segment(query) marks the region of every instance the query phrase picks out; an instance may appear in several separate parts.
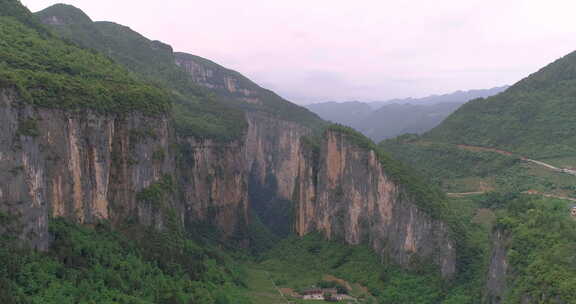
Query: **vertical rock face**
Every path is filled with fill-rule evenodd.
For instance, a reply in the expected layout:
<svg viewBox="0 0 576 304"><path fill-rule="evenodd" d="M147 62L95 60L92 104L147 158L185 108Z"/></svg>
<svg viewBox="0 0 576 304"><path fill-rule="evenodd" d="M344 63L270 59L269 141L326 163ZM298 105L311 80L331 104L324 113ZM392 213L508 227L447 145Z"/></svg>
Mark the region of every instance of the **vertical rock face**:
<svg viewBox="0 0 576 304"><path fill-rule="evenodd" d="M40 142L29 136L17 135L23 131L20 127L20 116L30 116L30 109L19 109L12 107L11 101L14 97L11 91L0 91L0 207L0 211L4 212L6 217L16 218L18 226L17 231L23 239L28 239L35 248L44 249L48 244L47 225L49 208L46 187L47 182L45 173L46 159L40 154L41 149ZM6 226L0 229L0 233L4 229L8 229L7 223L3 222Z"/></svg>
<svg viewBox="0 0 576 304"><path fill-rule="evenodd" d="M191 221L202 222L214 225L219 228L226 238L230 238L236 233L245 230L248 218L247 164L245 160L245 146L242 140L226 143L216 143L211 140L197 140L193 138L181 139L183 165L180 169L181 175L180 181L186 213L186 220Z"/></svg>
<svg viewBox="0 0 576 304"><path fill-rule="evenodd" d="M402 189L388 178L375 153L351 144L339 133L327 133L319 151L308 150L300 141L303 136L310 134L310 130L296 123L276 119L267 114L247 112L249 127L245 137L233 142L224 143L188 138L178 139L181 161L177 167L173 147L176 140L166 117L152 118L133 113L122 117L97 114L89 111L71 112L35 108L17 103L17 98L8 91L3 91L0 100L0 204L3 212L19 215L23 224L21 236L40 249L48 245L47 222L48 217L66 217L82 223L91 224L103 219L118 222L132 217L147 225L163 226L161 209L137 201L138 193L167 176L176 177L180 196L173 205L184 222L206 222L219 228L228 240L247 230L249 204L266 223L284 233L294 228L300 236L318 230L331 239L340 239L350 244L368 243L378 252L404 265L410 264L412 256L429 258L439 265L445 275L453 274L455 253L445 225L430 218L402 194Z"/></svg>
<svg viewBox="0 0 576 304"><path fill-rule="evenodd" d="M388 256L401 265L410 265L416 257L431 260L439 266L444 276L451 276L455 271L455 251L454 244L448 235L448 227L443 223L432 218L418 208L400 186L390 180L377 158L375 152L358 147L347 141L344 135L336 132L328 132L320 148L318 168L315 170L308 162L309 157L304 157L300 163L298 180L295 229L300 236L315 230L321 232L330 239L339 239L351 244L368 243L377 252L384 256Z"/></svg>
<svg viewBox="0 0 576 304"><path fill-rule="evenodd" d="M0 194L0 208L4 212L20 216L23 226L21 235L36 247L44 248L48 245L47 220L49 216L69 218L81 223L91 224L103 219L115 222L131 216L143 215L152 212L146 207L136 203L136 194L164 176L174 174L174 158L170 156L169 139L173 137L166 117L152 118L133 113L123 117L96 114L90 111L72 112L34 108L17 102L17 97L9 91L0 91ZM155 156L160 154L168 156L160 158Z"/></svg>
<svg viewBox="0 0 576 304"><path fill-rule="evenodd" d="M264 223L274 232L280 235L286 235L291 232L293 219L293 205L292 200L298 174L298 166L302 158L300 139L310 133L309 129L298 124L277 119L266 114L253 112L246 115L249 125L246 138L246 157L247 167L250 171L249 182L249 192L251 207Z"/></svg>
<svg viewBox="0 0 576 304"><path fill-rule="evenodd" d="M414 204L400 186L389 179L373 151L359 148L337 133L328 133L319 150L309 147L303 137L312 133L310 129L325 125L316 115L259 86L240 74L197 56L173 52L171 47L156 41L149 41L125 27L109 23L100 23L96 27L82 11L68 6L69 15L61 16L43 14L44 23L61 26L81 25L69 31L82 45L95 46L132 70L154 80L172 81L183 72L172 66L173 62L191 75L183 83L190 81L208 88L229 106L245 110L249 126L245 136L226 143L188 137L176 138L168 116L150 117L137 113L106 115L90 111L65 111L33 107L20 102L8 89L0 92L0 232L8 226L1 224L9 217L18 217L22 226L19 235L41 249L48 246L47 222L49 217L65 217L87 225L108 219L113 223L131 220L163 229L166 207L184 224L205 223L218 227L225 239L245 240L249 208L253 208L267 225L283 235L295 230L300 236L318 230L331 239L340 239L350 244L368 243L378 252L404 265L412 264L414 257L422 257L436 262L447 276L454 272L454 247L445 225L431 218ZM152 73L150 66L168 70L167 75ZM63 11L67 7L59 6L55 11Z"/></svg>
<svg viewBox="0 0 576 304"><path fill-rule="evenodd" d="M300 138L310 133L310 130L295 123L280 120L263 113L247 112L247 119L249 125L245 136L235 141L225 143L191 138L180 138L182 160L179 167L180 183L183 194L182 201L187 211L185 217L189 222L199 222L215 225L227 239L234 238L246 231L249 222L248 209L252 208L266 221L271 210L278 210L278 204L284 203L290 205L296 184L295 178L298 174L298 165L302 158ZM282 212L279 216L282 223L290 230L291 215ZM283 224L271 221L267 224L277 226Z"/></svg>
<svg viewBox="0 0 576 304"><path fill-rule="evenodd" d="M445 225L431 218L412 202L401 187L389 179L374 152L351 144L343 134L335 132L326 133L319 150L309 148L301 139L312 132L298 123L281 120L264 113L247 112L249 127L243 138L226 143L190 138L176 138L166 117L148 117L135 113L123 116L103 115L88 111L70 112L37 108L21 104L10 91L3 91L0 97L0 210L5 213L20 215L23 225L21 235L42 250L48 245L47 221L49 217L66 217L88 225L105 218L113 223L132 218L142 223L162 228L164 219L162 209L138 200L139 193L171 176L179 190L169 200L181 222L190 224L201 222L216 226L226 239L238 240L245 245L249 208L253 208L266 224L281 233L296 231L300 236L317 230L331 239L338 239L351 244L367 243L379 253L403 265L410 265L416 257L430 260L439 265L444 275L449 277L455 270L455 250ZM174 146L180 146L178 158Z"/></svg>
<svg viewBox="0 0 576 304"><path fill-rule="evenodd" d="M486 291L487 303L494 304L502 303L503 298L506 287L506 278L508 267L507 248L509 241L509 236L506 236L505 232L501 230L497 230L493 233L492 240L492 249L489 268L488 271L486 283Z"/></svg>
<svg viewBox="0 0 576 304"><path fill-rule="evenodd" d="M255 113L247 113L249 126L246 141L246 160L253 176L255 176L258 183L263 184L271 183L266 179L275 179L277 191L276 192L279 197L291 200L295 184L295 178L298 172L298 164L299 160L302 156L301 151L300 139L304 136L310 134L310 130L296 123L276 119L268 115Z"/></svg>

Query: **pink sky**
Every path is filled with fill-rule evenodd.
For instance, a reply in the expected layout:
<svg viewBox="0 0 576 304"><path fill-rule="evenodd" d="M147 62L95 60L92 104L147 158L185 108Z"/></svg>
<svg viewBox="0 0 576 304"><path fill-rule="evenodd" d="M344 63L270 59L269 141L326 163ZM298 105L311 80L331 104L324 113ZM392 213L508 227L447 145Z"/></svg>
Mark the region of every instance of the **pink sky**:
<svg viewBox="0 0 576 304"><path fill-rule="evenodd" d="M576 1L554 0L465 0L372 1L308 0L274 1L256 0L193 1L173 0L153 1L111 0L69 0L65 3L79 7L94 20L112 21L128 26L153 40L160 40L172 45L175 50L187 52L207 58L240 72L260 84L275 91L297 103L352 100L372 101L401 97L418 97L458 90L487 88L513 83L560 57L576 49L576 19L572 16L576 9ZM56 3L48 0L21 0L30 10L37 11Z"/></svg>

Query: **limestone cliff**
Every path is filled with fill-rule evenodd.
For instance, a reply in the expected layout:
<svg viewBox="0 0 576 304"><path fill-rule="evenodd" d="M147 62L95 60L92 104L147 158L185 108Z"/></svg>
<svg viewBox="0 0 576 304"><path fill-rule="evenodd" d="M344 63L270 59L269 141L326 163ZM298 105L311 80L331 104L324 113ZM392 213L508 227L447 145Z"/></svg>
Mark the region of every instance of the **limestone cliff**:
<svg viewBox="0 0 576 304"><path fill-rule="evenodd" d="M198 224L207 224L217 228L225 240L236 240L245 245L250 209L270 228L280 235L296 232L301 235L318 230L331 239L339 239L351 244L368 243L379 253L403 265L409 265L421 258L430 260L439 265L444 275L449 276L455 271L455 250L446 225L418 207L404 186L392 180L374 151L356 145L337 132L327 132L318 149L309 147L305 138L327 125L314 114L259 86L240 74L201 57L173 52L169 46L148 39L123 26L104 22L95 23L77 9L60 5L39 13L39 18L61 35L104 53L133 72L169 88L179 97L180 109L193 109L186 113L192 122L202 121L191 127L214 126L224 129L227 124L210 125L210 120L222 118L226 108L234 108L240 117L244 112L248 126L222 141L200 132L174 133L176 116L147 117L134 111L123 115L100 114L95 112L50 110L26 105L8 91L2 91L0 113L0 210L12 214L21 214L25 226L23 236L42 249L48 244L47 219L52 216L64 216L88 224L107 218L114 224L127 219L163 228L167 206L180 223L191 228ZM201 112L202 106L216 106L208 112Z"/></svg>
<svg viewBox="0 0 576 304"><path fill-rule="evenodd" d="M455 271L455 245L448 236L448 227L438 220L434 220L407 198L402 187L389 179L374 153L355 146L336 134L330 134L321 151L312 151L303 145L302 138L312 133L312 129L281 115L275 115L269 111L270 101L265 91L240 74L203 58L183 53L175 53L175 63L189 73L197 84L213 90L238 102L262 106L245 108L249 126L244 141L244 157L250 206L266 225L277 234L284 235L294 230L301 235L314 231L323 231L328 238L341 239L351 244L367 243L384 256L391 256L395 262L405 265L412 263L415 257L427 258L439 265L443 274L450 277Z"/></svg>
<svg viewBox="0 0 576 304"><path fill-rule="evenodd" d="M416 259L428 259L439 265L443 276L451 276L455 271L455 245L449 236L449 229L446 224L433 218L421 210L404 190L403 186L396 183L387 175L386 168L381 165L375 152L358 146L347 140L345 135L337 132L327 132L321 144L317 169L310 165L310 156L303 157L299 167L298 184L296 194L296 210L295 229L300 236L313 231L320 231L329 239L342 240L350 244L368 243L377 252L402 265L410 265Z"/></svg>
<svg viewBox="0 0 576 304"><path fill-rule="evenodd" d="M303 157L300 142L301 137L311 134L311 130L296 123L282 120L276 118L264 113L251 112L247 114L249 125L246 138L246 160L249 171L249 191L251 206L264 223L274 232L280 235L286 235L292 231L293 218L292 213L293 205L292 200L299 168L298 165Z"/></svg>
<svg viewBox="0 0 576 304"><path fill-rule="evenodd" d="M502 303L503 298L506 287L506 277L508 269L507 247L509 242L509 235L506 235L505 231L499 230L495 230L492 236L492 248L486 282L486 303L495 304Z"/></svg>
<svg viewBox="0 0 576 304"><path fill-rule="evenodd" d="M19 102L18 97L10 90L1 90L0 98L0 210L21 218L23 237L31 241L35 247L44 248L48 245L47 222L48 217L67 217L81 223L91 224L104 218L113 222L130 217L141 217L151 224L162 225L160 217L155 216L147 204L137 204L136 194L166 175L173 175L175 166L173 157L157 158L158 153L171 154L170 140L173 136L168 119L164 117L146 117L140 114L133 114L125 116L103 115L91 111L69 112L59 110L36 108Z"/></svg>
<svg viewBox="0 0 576 304"><path fill-rule="evenodd" d="M242 140L225 143L215 142L211 140L200 140L188 137L180 139L180 166L179 170L181 178L179 182L182 192L182 202L186 211L184 219L187 224L193 224L199 222L215 226L222 232L224 237L228 238L234 235L245 231L248 220L248 201L247 180L248 172L245 159L245 146Z"/></svg>
<svg viewBox="0 0 576 304"><path fill-rule="evenodd" d="M148 117L135 113L124 116L104 115L88 111L70 112L37 108L21 104L10 91L3 91L0 101L1 134L0 159L0 206L4 212L21 215L25 224L23 235L41 249L48 245L47 218L62 216L87 224L108 218L112 223L132 218L148 225L163 226L163 210L140 195L167 176L176 179L176 191L166 199L182 223L192 225L201 221L217 227L226 239L236 239L245 245L243 235L249 222L249 208L253 208L266 224L278 233L288 233L293 228L300 236L318 230L331 239L339 239L351 244L368 243L379 253L403 265L410 265L415 257L429 259L439 265L444 275L449 277L455 270L455 250L446 225L430 217L413 203L402 187L388 177L375 152L355 145L337 132L327 132L318 152L304 145L303 137L311 134L311 130L296 123L278 119L266 113L247 112L248 130L243 137L231 142L216 142L208 139L176 138L167 117Z"/></svg>

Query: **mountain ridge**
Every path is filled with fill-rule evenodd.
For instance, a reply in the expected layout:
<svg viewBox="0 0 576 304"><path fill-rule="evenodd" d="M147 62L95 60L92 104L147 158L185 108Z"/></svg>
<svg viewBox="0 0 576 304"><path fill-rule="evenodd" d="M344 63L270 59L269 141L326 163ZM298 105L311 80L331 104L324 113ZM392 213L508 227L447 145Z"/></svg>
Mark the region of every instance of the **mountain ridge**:
<svg viewBox="0 0 576 304"><path fill-rule="evenodd" d="M458 91L450 94L434 95L422 98L393 99L389 101L368 103L355 101L338 103L330 102L307 105L307 108L315 112L324 119L353 127L376 142L407 133L423 133L437 126L446 117L464 103L474 98L490 96L499 93L508 87L504 86L483 90Z"/></svg>
<svg viewBox="0 0 576 304"><path fill-rule="evenodd" d="M466 104L449 117L440 125L424 136L431 140L464 144L473 143L477 145L500 148L519 153L535 158L557 158L574 152L572 147L576 140L571 132L576 122L570 113L574 113L574 103L570 101L573 91L572 86L576 81L576 53L573 52L557 60L518 82L501 94L485 99L476 99Z"/></svg>
<svg viewBox="0 0 576 304"><path fill-rule="evenodd" d="M488 151L469 151L445 142L431 143L414 134L394 139L399 146L378 145L352 128L322 121L317 116L281 98L234 71L195 55L175 53L170 46L147 38L113 21L89 23L76 11L81 26L75 27L73 18L68 22L54 22L66 7L41 17L51 28L45 36L27 34L34 29L11 17L0 17L0 35L8 37L20 26L22 35L12 38L10 45L26 45L29 40L41 40L104 61L100 66L127 78L120 83L158 92L160 99L134 93L135 97L111 99L108 106L117 106L131 100L133 106L124 112L123 107L100 111L94 107L104 100L96 95L72 108L58 108L59 90L49 79L41 83L54 107L35 104L42 96L33 95L28 103L13 84L0 90L0 241L0 257L13 263L0 265L0 302L8 292L40 303L113 302L229 304L251 302L244 296L247 274L237 268L249 252L258 256L245 263L259 270L277 288L304 289L323 282L323 275L345 275L346 280L368 287L366 302L397 303L500 303L502 299L530 302L574 299L569 280L566 287L549 278L570 278L574 222L565 211L566 202L517 193L488 193L472 197L449 198L436 186L385 152L382 147L417 165L416 169L438 168L438 164L452 167L432 174L482 174L520 163L515 158ZM87 73L73 73L90 68L90 62L47 60L47 67L30 62L13 60L15 53L0 51L0 65L24 64L16 73L34 73L39 66L51 73L85 77ZM48 252L18 256L17 247L3 246L5 232L19 229L18 221L24 230L13 234ZM144 111L151 101L170 106L158 112ZM118 89L117 78L102 84L104 90ZM34 54L36 47L22 47L18 57ZM418 159L418 148L429 148L425 158ZM546 230L560 233L541 234L539 222L545 224ZM80 95L90 87L78 87L74 93ZM480 167L468 166L471 161L485 162ZM429 154L443 158L432 162ZM567 77L552 77L552 83Z"/></svg>
<svg viewBox="0 0 576 304"><path fill-rule="evenodd" d="M65 19L58 15L78 15L77 11L67 12L68 6L54 6L38 16L66 39L71 48L108 56L111 65L132 71L135 80L163 92L172 108L155 118L135 113L97 113L88 108L93 104L83 104L77 113L48 109L40 111L31 104L19 113L20 95L2 95L3 139L7 144L0 152L12 161L3 160L0 187L3 211L27 213L26 224L38 231L37 237L45 250L51 245L47 225L51 217L62 217L91 226L101 221L109 221L113 227L121 226L127 220L160 230L174 226L194 234L194 226L210 227L218 231L220 241L243 248L251 247L252 213L270 228L283 226L291 233L301 224L293 211L324 204L323 214L305 213L305 221L316 227L328 238L337 238L349 244L365 243L394 263L410 269L411 257L420 255L432 264L437 264L446 280L455 275L459 242L450 237L453 226L447 224L444 215L450 212L437 192L425 192L429 184L404 182L414 180L410 170L389 159L382 158L378 147L362 136L338 127L324 128L327 124L312 113L283 99L234 72L219 66L201 66L197 69L187 67L207 63L197 57L175 54L169 46L150 40L122 25L108 22L88 23L85 17ZM335 183L321 184L319 176L347 182L339 186ZM364 210L361 215L346 207L349 200ZM8 202L18 201L21 195L27 203L17 208ZM379 223L395 228L398 234L383 231ZM385 217L387 207L395 217ZM364 196L374 197L367 206ZM368 190L363 188L368 182L375 186ZM433 229L423 229L418 223L424 223ZM299 233L311 233L313 229L301 229ZM69 23L80 19L81 27ZM359 195L347 196L353 188ZM430 237L442 241L430 244ZM353 164L365 164L355 170Z"/></svg>
<svg viewBox="0 0 576 304"><path fill-rule="evenodd" d="M459 90L450 93L440 94L435 94L423 97L415 98L410 97L406 98L396 98L388 100L369 102L376 107L380 105L395 103L422 104L430 104L448 102L465 102L473 99L495 95L509 88L509 84L503 86L498 86L486 89L481 89Z"/></svg>
<svg viewBox="0 0 576 304"><path fill-rule="evenodd" d="M572 248L576 245L574 219L570 212L575 194L573 186L576 180L569 169L575 167L574 151L576 122L574 96L576 80L576 52L572 52L538 70L501 93L492 97L475 99L465 104L449 116L437 127L421 135L405 135L383 141L380 145L399 159L403 160L433 179L447 191L458 193L472 192L471 199L482 202L477 217L495 216L496 221L491 233L490 242L492 247L486 287L486 302L491 304L508 303L536 303L540 301L554 303L572 303L575 299L564 284L571 284L576 276L576 268L569 261L574 259L573 251L565 251L561 248ZM563 278L547 282L545 277ZM547 259L546 255L559 258ZM550 226L564 227L556 229Z"/></svg>

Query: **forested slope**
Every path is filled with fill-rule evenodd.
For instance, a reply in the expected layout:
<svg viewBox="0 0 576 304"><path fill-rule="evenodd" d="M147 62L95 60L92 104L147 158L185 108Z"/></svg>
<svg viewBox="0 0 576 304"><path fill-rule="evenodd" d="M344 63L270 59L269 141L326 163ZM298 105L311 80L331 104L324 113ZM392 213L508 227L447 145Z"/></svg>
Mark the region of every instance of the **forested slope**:
<svg viewBox="0 0 576 304"><path fill-rule="evenodd" d="M425 139L433 141L494 147L519 153L534 158L556 158L573 155L576 142L575 132L576 126L576 104L574 100L576 84L576 53L570 53L515 84L504 92L492 97L484 99L477 99L467 103L450 116L440 125L425 135Z"/></svg>

